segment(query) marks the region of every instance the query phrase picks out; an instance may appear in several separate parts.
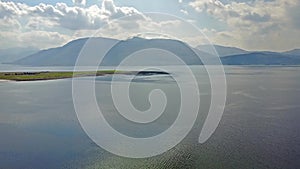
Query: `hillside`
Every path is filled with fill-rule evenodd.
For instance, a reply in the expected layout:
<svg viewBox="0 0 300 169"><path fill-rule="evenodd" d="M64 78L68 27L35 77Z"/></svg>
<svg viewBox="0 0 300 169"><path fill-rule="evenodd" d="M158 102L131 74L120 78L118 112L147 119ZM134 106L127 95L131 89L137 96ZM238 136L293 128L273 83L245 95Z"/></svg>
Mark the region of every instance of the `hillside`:
<svg viewBox="0 0 300 169"><path fill-rule="evenodd" d="M216 51L219 55L221 57L232 55L244 54L249 53L248 51L234 47L230 47L217 45L213 45L213 47L214 47ZM207 53L211 53L212 51L213 50L211 45L200 45L196 47L200 50Z"/></svg>
<svg viewBox="0 0 300 169"><path fill-rule="evenodd" d="M211 46L205 45L198 46L196 50L192 48L187 44L178 40L166 39L145 39L137 37L125 40L118 41L120 40L98 37L100 38L92 38L98 44L106 44L104 45L97 46L97 50L102 51L107 48L104 46L110 46L110 44L115 44L103 59L101 65L110 66L114 66L118 65L126 58L130 55L136 55L135 60L131 61L129 65L133 65L137 66L142 65L176 65L179 63L174 61L174 59L170 59L171 55L176 55L188 65L202 65L201 61L195 53L206 59L212 58L208 51ZM250 52L238 48L215 45L214 47L219 54L224 65L300 65L300 50L293 50L281 53L271 52ZM72 41L63 46L40 51L10 63L13 64L31 66L74 66L80 52L85 43L87 42L88 38L83 38ZM91 61L98 60L99 56L96 55L85 57L87 67Z"/></svg>
<svg viewBox="0 0 300 169"><path fill-rule="evenodd" d="M300 65L300 59L290 55L280 54L282 53L268 52L252 52L252 53L237 55L228 56L224 57L221 59L223 64L226 65Z"/></svg>
<svg viewBox="0 0 300 169"><path fill-rule="evenodd" d="M116 39L98 38L93 39L100 42L105 44L118 42L107 54L103 60L102 65L109 66L114 66L118 65L123 59L134 52L141 51L145 49L154 48L164 50L172 53L180 57L184 61L188 64L202 64L202 63L192 49L186 44L182 42L176 40L164 39L155 39L151 40L139 38L134 38L122 41L114 40ZM73 66L83 46L88 39L86 38L72 41L65 45L61 47L43 50L19 60L11 63L13 64L33 66ZM153 52L143 53L147 56L135 64L144 64L151 63L155 65L167 65L177 64L168 58L166 53L162 52L155 51L153 55ZM97 60L97 58L88 58L91 59ZM203 55L209 55L207 54L202 52ZM99 46L99 50L101 50L101 46Z"/></svg>

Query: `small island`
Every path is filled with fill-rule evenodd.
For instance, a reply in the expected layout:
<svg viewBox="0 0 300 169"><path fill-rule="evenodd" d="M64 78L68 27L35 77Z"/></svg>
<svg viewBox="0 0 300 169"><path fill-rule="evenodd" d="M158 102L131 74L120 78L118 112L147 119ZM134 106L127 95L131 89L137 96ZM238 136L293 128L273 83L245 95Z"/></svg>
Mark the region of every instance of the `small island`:
<svg viewBox="0 0 300 169"><path fill-rule="evenodd" d="M139 76L146 75L144 76L155 75L169 75L169 73L162 71L129 71L109 70L100 70L95 72L93 71L81 71L81 72L63 71L59 72L55 71L51 72L51 71L28 72L0 72L0 80L19 81L32 81L53 80L60 79L73 78L80 77L99 76L110 75L114 74L131 75L135 75Z"/></svg>

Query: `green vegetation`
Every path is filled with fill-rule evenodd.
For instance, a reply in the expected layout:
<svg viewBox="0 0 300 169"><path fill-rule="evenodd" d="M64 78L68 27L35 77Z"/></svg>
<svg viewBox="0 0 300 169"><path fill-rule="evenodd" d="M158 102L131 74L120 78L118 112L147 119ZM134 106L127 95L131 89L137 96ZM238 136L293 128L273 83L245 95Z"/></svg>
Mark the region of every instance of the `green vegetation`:
<svg viewBox="0 0 300 169"><path fill-rule="evenodd" d="M91 71L75 72L51 72L47 71L41 72L0 72L0 80L4 80L21 81L29 81L48 80L61 79L77 77L97 76L100 76L108 74L131 74L135 72L127 72L112 70L102 70L100 71L95 72Z"/></svg>

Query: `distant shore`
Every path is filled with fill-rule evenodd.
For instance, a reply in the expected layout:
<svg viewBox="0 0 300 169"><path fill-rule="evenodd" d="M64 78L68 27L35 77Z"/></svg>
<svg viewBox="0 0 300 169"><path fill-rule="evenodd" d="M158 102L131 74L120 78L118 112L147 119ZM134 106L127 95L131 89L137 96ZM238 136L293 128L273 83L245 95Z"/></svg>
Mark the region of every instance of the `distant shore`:
<svg viewBox="0 0 300 169"><path fill-rule="evenodd" d="M37 81L48 80L52 80L81 77L98 76L110 75L114 74L133 75L142 75L146 76L153 75L169 75L169 73L161 71L127 71L107 70L106 70L95 71L97 72L89 71L73 72L69 71L53 72L49 71L31 72L0 72L0 82L11 81Z"/></svg>

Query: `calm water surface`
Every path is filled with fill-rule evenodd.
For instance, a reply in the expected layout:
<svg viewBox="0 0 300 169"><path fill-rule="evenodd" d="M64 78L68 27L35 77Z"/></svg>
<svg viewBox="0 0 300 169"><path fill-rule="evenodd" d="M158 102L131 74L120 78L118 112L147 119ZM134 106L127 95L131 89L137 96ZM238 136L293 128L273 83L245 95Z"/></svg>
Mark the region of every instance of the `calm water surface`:
<svg viewBox="0 0 300 169"><path fill-rule="evenodd" d="M71 79L49 81L31 82L0 82L0 168L118 168L192 168L217 169L246 168L293 169L300 168L300 103L300 67L229 67L225 67L228 89L227 101L223 117L216 131L210 139L204 144L198 144L197 140L209 106L210 96L209 85L205 71L200 67L193 67L199 80L201 96L200 110L196 125L184 141L171 150L159 156L145 159L132 159L119 157L105 151L92 142L81 128L75 114L72 98L72 83ZM156 88L164 90L171 104L166 107L164 115L156 122L139 128L134 124L127 123L117 112L107 91L111 77L105 76L96 78L96 93L99 104L105 110L104 115L112 126L117 130L128 135L138 137L145 137L157 134L168 128L176 118L176 111L180 102L180 96L177 91L178 87L169 77L147 77L136 79L132 86L132 102L139 110L145 110L150 107L147 101L149 91ZM120 76L118 80L122 83L126 76ZM61 70L72 70L66 67ZM8 70L3 66L1 70Z"/></svg>

